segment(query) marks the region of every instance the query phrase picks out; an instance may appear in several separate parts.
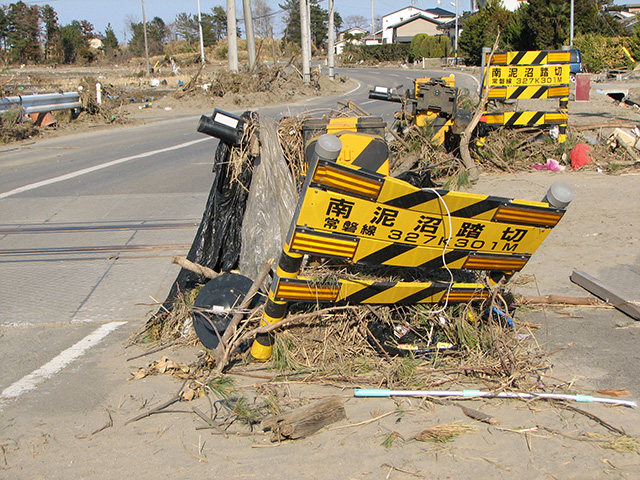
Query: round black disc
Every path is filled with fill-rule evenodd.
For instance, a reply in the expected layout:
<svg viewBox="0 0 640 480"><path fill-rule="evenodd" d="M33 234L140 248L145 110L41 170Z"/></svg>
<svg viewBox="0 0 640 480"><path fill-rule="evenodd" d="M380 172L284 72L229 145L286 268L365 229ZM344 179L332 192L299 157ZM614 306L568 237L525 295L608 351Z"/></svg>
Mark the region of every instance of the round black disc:
<svg viewBox="0 0 640 480"><path fill-rule="evenodd" d="M243 275L231 273L225 273L211 280L202 287L194 302L193 325L199 339L208 349L214 349L218 346L219 341L230 322L233 316L231 309L238 306L243 300L253 283L251 279ZM256 295L248 308L254 308L261 300L260 295Z"/></svg>

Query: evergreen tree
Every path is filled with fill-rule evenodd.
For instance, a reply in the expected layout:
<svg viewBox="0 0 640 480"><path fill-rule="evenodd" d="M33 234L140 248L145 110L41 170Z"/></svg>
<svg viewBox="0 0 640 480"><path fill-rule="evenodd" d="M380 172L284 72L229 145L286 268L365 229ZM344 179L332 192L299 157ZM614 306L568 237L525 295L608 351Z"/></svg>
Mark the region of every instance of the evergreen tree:
<svg viewBox="0 0 640 480"><path fill-rule="evenodd" d="M328 28L328 11L320 7L317 0L311 0L310 11L310 20L311 42L316 49L321 49L327 36ZM300 5L299 0L286 0L284 4L279 4L280 8L286 11L286 25L284 35L285 42L289 42L301 45L300 16ZM334 24L337 32L341 28L343 21L339 14L335 11L334 16Z"/></svg>
<svg viewBox="0 0 640 480"><path fill-rule="evenodd" d="M523 5L522 20L523 28L522 32L521 43L526 46L528 50L558 49L567 43L569 36L570 4L564 0L529 0L528 4Z"/></svg>
<svg viewBox="0 0 640 480"><path fill-rule="evenodd" d="M227 16L226 11L222 6L217 6L212 9L212 14L203 15L203 36L205 36L204 32L205 26L205 17L206 19L206 27L210 44L214 44L222 39L227 37Z"/></svg>
<svg viewBox="0 0 640 480"><path fill-rule="evenodd" d="M7 13L7 32L6 41L10 48L10 57L11 61L20 63L31 62L38 62L41 58L41 50L40 39L41 31L40 27L41 21L40 10L38 6L30 6L20 1L9 5Z"/></svg>
<svg viewBox="0 0 640 480"><path fill-rule="evenodd" d="M575 0L574 7L574 26L576 34L594 34L608 36L616 36L627 35L627 33L622 25L612 16L607 13L613 6L613 0Z"/></svg>
<svg viewBox="0 0 640 480"><path fill-rule="evenodd" d="M92 24L85 20L80 21L74 20L71 23L60 28L60 40L62 52L62 61L66 64L76 63L81 61L90 62L95 59L95 52L89 48L89 40L95 36Z"/></svg>
<svg viewBox="0 0 640 480"><path fill-rule="evenodd" d="M44 35L45 39L44 50L44 56L45 60L58 60L61 56L60 33L60 28L58 24L58 18L54 8L47 4L42 7L42 18L44 25Z"/></svg>
<svg viewBox="0 0 640 480"><path fill-rule="evenodd" d="M197 17L196 15L190 15L184 12L180 12L176 17L174 23L175 33L181 38L190 43L195 42L199 39L199 33Z"/></svg>
<svg viewBox="0 0 640 480"><path fill-rule="evenodd" d="M164 44L169 40L170 32L165 23L161 18L156 16L151 21L147 22L147 39L149 56L160 55L164 53ZM144 41L144 28L142 22L131 22L128 27L132 34L132 38L129 42L129 47L135 56L142 56L145 54Z"/></svg>
<svg viewBox="0 0 640 480"><path fill-rule="evenodd" d="M108 52L113 52L119 49L119 45L118 40L112 27L110 23L108 23L105 29L103 40L104 49Z"/></svg>
<svg viewBox="0 0 640 480"><path fill-rule="evenodd" d="M459 48L467 63L478 65L481 63L482 53L482 48L492 46L495 41L498 31L504 32L514 17L513 13L505 9L500 0L488 0L486 4L475 15L468 17L464 17L462 21L463 30L459 38ZM504 48L506 44L505 39L501 32L500 47Z"/></svg>
<svg viewBox="0 0 640 480"><path fill-rule="evenodd" d="M5 63L7 59L6 54L8 49L9 21L6 12L6 7L0 5L0 56Z"/></svg>

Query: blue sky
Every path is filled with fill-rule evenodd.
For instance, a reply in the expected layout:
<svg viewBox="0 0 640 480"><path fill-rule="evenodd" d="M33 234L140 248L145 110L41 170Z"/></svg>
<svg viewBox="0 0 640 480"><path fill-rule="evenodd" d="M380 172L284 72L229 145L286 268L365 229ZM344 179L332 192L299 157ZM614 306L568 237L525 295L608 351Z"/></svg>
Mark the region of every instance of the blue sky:
<svg viewBox="0 0 640 480"><path fill-rule="evenodd" d="M131 18L136 21L142 21L141 0L24 0L25 3L42 5L48 3L57 11L60 24L65 25L74 20L87 20L92 23L97 31L103 33L106 26L110 22L120 42L124 39L127 19ZM159 15L166 23L171 23L179 12L184 12L193 14L197 13L197 0L145 0L145 8L147 20ZM341 14L342 18L353 15L361 15L368 19L371 15L371 0L334 0L335 9ZM375 0L375 16L383 15L411 5L412 1ZM455 8L452 4L456 0L415 0L415 6L423 9L439 7L455 12ZM215 6L221 6L226 7L226 0L200 0L202 12L208 12ZM282 31L283 26L280 20L281 16L275 16L274 29L276 36ZM458 8L461 13L469 8L469 0L458 0ZM279 10L278 5L283 0L266 0L275 12ZM242 18L242 5L241 0L236 0L238 16ZM328 4L327 0L321 0L321 5L326 9ZM13 0L0 0L2 4L11 4ZM615 0L616 4L629 3L622 0Z"/></svg>
<svg viewBox="0 0 640 480"><path fill-rule="evenodd" d="M97 31L103 33L106 26L110 22L119 40L123 40L128 17L138 21L142 20L141 0L23 0L25 3L43 5L48 3L57 11L60 24L65 25L74 20L87 20L92 23ZM167 23L171 23L179 12L193 14L197 13L197 0L145 0L145 13L148 20L156 16L161 18ZM334 0L335 9L340 13L343 18L352 15L361 15L369 19L371 15L371 0ZM375 16L386 14L407 6L411 6L411 0L399 3L392 0L375 0ZM214 6L222 6L226 8L226 0L200 0L202 12L209 12ZM437 0L417 0L415 6L419 8L434 8L439 6ZM277 36L282 30L281 17L277 16L273 27ZM274 11L279 10L278 3L283 3L283 0L266 0ZM469 9L469 0L459 0L459 10ZM441 7L452 11L456 9L450 5L450 0L442 0ZM241 0L236 0L238 17L242 17L242 5ZM322 8L327 8L328 0L321 0ZM0 0L5 5L11 3L16 0Z"/></svg>

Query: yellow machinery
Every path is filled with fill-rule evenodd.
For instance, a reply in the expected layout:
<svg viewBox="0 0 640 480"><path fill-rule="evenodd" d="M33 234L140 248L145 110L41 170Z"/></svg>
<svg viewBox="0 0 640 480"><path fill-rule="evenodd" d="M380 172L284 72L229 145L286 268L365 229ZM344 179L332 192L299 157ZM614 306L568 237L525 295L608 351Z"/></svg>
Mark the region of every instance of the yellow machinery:
<svg viewBox="0 0 640 480"><path fill-rule="evenodd" d="M460 117L457 106L458 90L455 84L455 75L451 75L438 78L424 77L414 80L413 90L407 90L404 96L400 96L394 90L387 87L377 86L369 92L369 98L402 103L403 107L398 115L400 124L408 124L431 128L433 133L431 141L434 145L443 145L453 129L456 119ZM462 115L465 119L469 115Z"/></svg>

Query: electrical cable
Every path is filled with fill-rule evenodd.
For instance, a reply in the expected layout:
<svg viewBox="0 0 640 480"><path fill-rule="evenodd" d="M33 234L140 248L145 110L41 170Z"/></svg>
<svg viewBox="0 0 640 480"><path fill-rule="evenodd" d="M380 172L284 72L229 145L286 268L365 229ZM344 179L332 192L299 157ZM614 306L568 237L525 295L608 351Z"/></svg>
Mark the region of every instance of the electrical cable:
<svg viewBox="0 0 640 480"><path fill-rule="evenodd" d="M423 188L423 190L431 191L437 196L447 213L448 224L449 230L449 234L442 251L442 259L444 267L449 274L450 278L449 286L448 286L444 305L441 309L425 312L429 314L438 314L444 312L448 306L449 296L454 283L454 276L447 264L446 257L446 252L453 235L451 213L444 199L436 189L432 188Z"/></svg>

